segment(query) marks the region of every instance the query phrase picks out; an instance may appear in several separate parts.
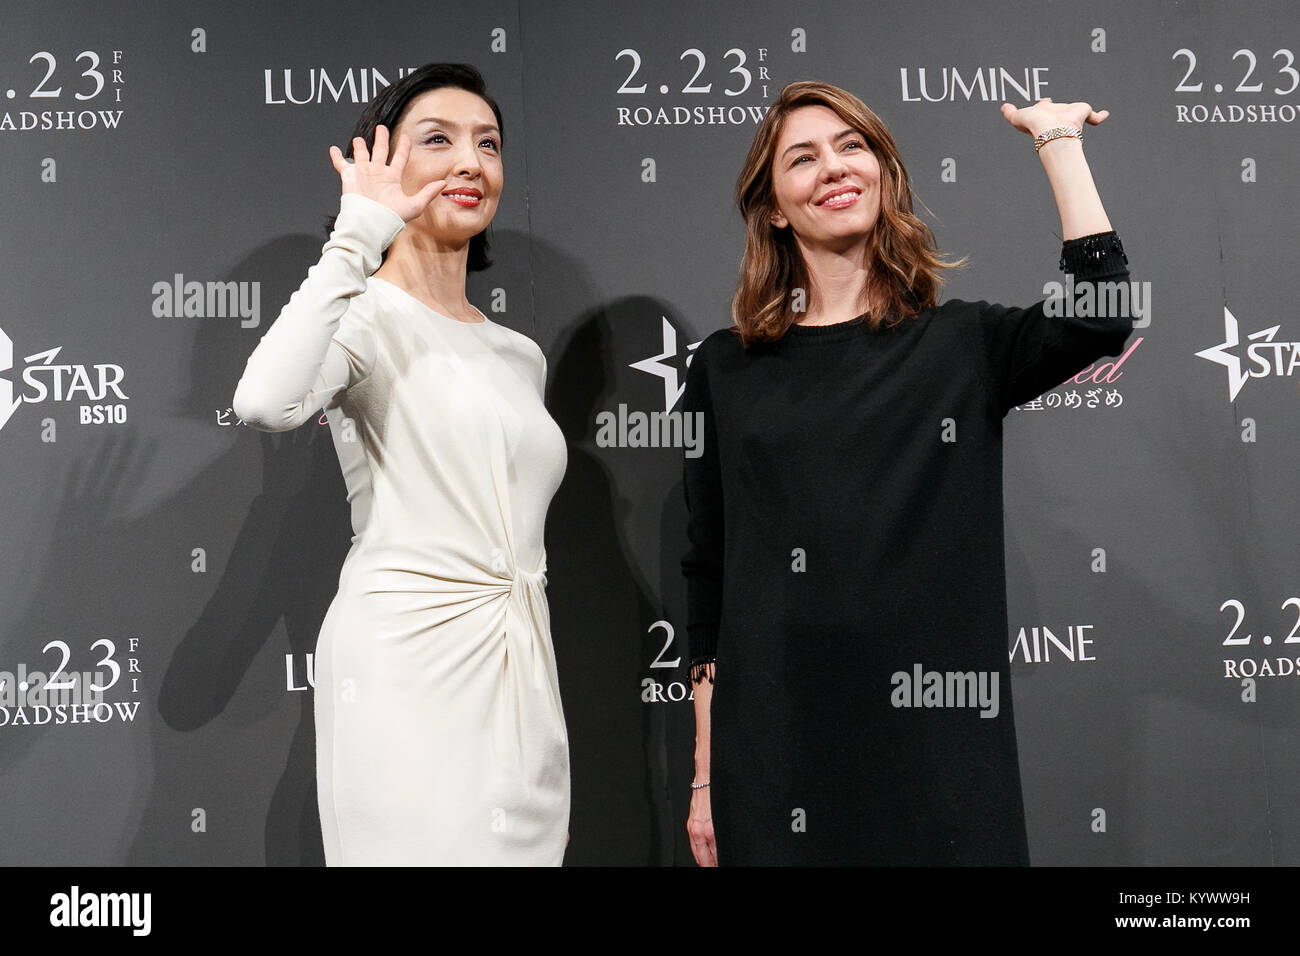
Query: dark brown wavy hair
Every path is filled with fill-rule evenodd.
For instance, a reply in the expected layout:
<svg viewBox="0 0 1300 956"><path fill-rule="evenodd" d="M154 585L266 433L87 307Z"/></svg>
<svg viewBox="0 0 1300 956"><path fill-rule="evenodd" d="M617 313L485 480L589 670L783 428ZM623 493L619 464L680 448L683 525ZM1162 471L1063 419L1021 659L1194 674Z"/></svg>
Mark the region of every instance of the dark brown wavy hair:
<svg viewBox="0 0 1300 956"><path fill-rule="evenodd" d="M787 85L759 125L737 184L736 200L748 232L737 289L732 302L732 319L744 345L779 341L797 320L792 299L797 288L812 296L809 274L790 227L777 228L770 219L778 211L772 187L776 146L787 118L798 107L822 105L831 109L865 138L880 167L881 208L867 245L863 267L869 270L866 294L883 307L867 316L872 327L896 324L935 304L943 282L940 271L965 265L965 259L949 262L939 255L931 229L913 213L910 180L892 136L881 120L855 95L827 83L804 81Z"/></svg>

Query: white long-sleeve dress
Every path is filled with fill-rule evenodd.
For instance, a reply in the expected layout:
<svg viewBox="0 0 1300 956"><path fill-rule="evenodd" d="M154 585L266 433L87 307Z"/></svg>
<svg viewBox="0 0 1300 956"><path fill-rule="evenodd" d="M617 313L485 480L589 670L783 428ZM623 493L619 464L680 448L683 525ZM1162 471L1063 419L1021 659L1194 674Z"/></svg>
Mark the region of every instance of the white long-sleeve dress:
<svg viewBox="0 0 1300 956"><path fill-rule="evenodd" d="M358 195L344 195L333 233L319 260L249 359L232 405L242 420L264 431L292 430L325 409L350 501L354 537L319 637L315 658L318 797L327 865L462 864L559 865L564 855L570 802L569 757L545 592L544 522L568 461L563 435L543 406L546 360L535 342L488 319L472 324L446 317L372 273L404 223L391 209Z"/></svg>

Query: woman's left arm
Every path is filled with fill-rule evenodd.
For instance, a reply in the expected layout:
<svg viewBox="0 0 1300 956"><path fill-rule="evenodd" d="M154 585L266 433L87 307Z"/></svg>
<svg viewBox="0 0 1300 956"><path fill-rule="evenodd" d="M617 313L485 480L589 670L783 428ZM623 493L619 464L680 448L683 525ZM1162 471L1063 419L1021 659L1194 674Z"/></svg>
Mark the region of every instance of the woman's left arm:
<svg viewBox="0 0 1300 956"><path fill-rule="evenodd" d="M1062 136L1046 141L1037 153L1050 180L1060 215L1063 239L1058 267L1068 275L1065 289L1072 289L1076 303L1041 301L1028 308L1014 308L983 302L976 304L997 414L1005 415L1009 409L1058 385L1103 355L1119 355L1132 331L1131 288L1125 252L1106 215L1084 155L1081 141L1073 136ZM1021 110L1004 103L1001 114L1014 127L1035 137L1063 126L1081 130L1087 125L1097 125L1109 115L1107 111L1094 111L1088 103L1057 104L1046 98ZM1049 304L1066 307L1047 310Z"/></svg>
<svg viewBox="0 0 1300 956"><path fill-rule="evenodd" d="M1063 241L1112 231L1085 157L1081 140L1070 136L1051 139L1037 151L1052 187L1060 216ZM1082 132L1087 125L1098 125L1110 115L1107 110L1096 111L1087 103L1056 103L1045 97L1031 106L1018 109L1006 102L1001 107L1003 117L1016 128L1035 138L1057 127L1071 126Z"/></svg>

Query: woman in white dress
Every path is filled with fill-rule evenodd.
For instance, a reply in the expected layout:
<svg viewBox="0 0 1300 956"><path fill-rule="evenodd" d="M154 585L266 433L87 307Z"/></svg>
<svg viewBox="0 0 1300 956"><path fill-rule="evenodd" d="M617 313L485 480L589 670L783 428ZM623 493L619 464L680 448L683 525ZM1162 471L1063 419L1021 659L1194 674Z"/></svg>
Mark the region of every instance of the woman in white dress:
<svg viewBox="0 0 1300 956"><path fill-rule="evenodd" d="M325 409L348 491L355 534L318 641L315 660L318 795L327 865L480 864L559 865L563 859L570 803L568 741L557 681L545 588L544 521L567 462L564 437L543 406L546 360L535 342L486 318L465 297L466 273L487 266L485 231L497 208L503 184L501 115L473 67L431 63L388 87L365 109L348 152L329 150L342 184L341 208L321 257L249 359L232 406L245 423L266 431L292 430Z"/></svg>

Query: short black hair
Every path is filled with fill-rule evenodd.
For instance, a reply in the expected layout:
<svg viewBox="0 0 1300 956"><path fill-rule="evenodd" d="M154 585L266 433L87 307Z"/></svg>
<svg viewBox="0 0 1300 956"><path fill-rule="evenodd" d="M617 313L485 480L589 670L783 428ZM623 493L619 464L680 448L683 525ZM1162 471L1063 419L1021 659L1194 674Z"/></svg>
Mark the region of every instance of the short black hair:
<svg viewBox="0 0 1300 956"><path fill-rule="evenodd" d="M450 87L464 90L482 98L493 111L503 147L504 143L504 124L499 106L487 92L485 82L480 72L472 65L452 63L431 63L418 68L382 90L366 107L357 122L344 153L345 158L353 158L352 139L363 138L368 149L373 149L375 129L382 124L392 133L415 98L429 91ZM482 271L492 264L488 254L489 242L486 230L471 238L468 253L467 271ZM335 217L330 217L326 224L326 233L332 233Z"/></svg>

